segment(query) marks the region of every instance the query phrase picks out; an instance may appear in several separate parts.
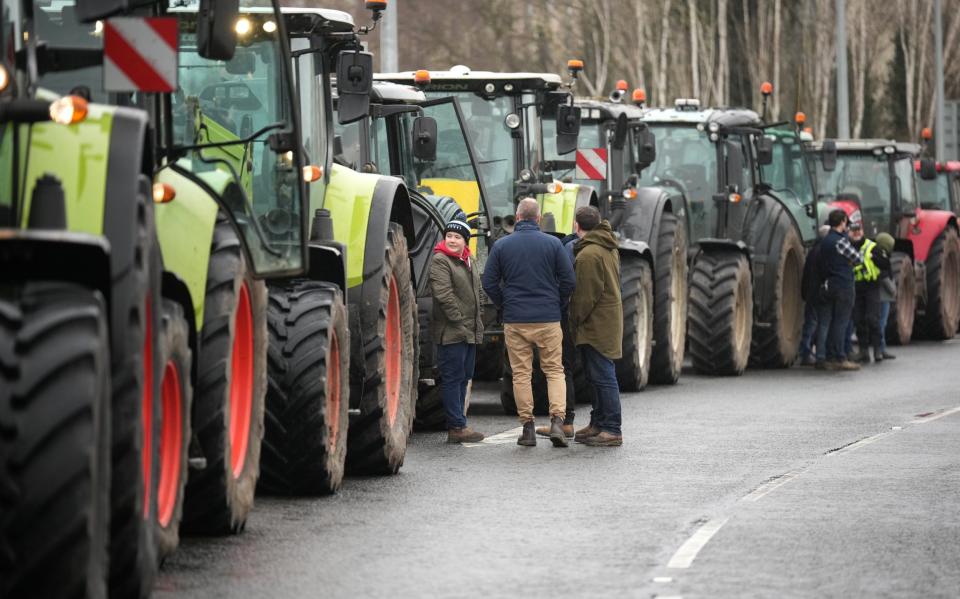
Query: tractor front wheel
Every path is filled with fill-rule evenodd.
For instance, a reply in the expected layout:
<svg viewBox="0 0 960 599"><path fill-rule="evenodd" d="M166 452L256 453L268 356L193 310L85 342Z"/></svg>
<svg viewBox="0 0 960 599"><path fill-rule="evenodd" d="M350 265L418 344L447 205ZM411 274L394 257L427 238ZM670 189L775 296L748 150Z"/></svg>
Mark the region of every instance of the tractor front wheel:
<svg viewBox="0 0 960 599"><path fill-rule="evenodd" d="M931 247L926 266L927 301L921 326L924 333L932 339L945 340L955 336L960 322L960 239L956 229L951 226L946 228L936 239Z"/></svg>
<svg viewBox="0 0 960 599"><path fill-rule="evenodd" d="M750 268L747 257L738 251L717 251L708 253L701 251L694 261L690 292L690 308L688 330L693 366L700 374L740 376L747 366L751 344L753 316L753 299Z"/></svg>
<svg viewBox="0 0 960 599"><path fill-rule="evenodd" d="M895 345L906 345L910 343L914 324L916 301L916 290L915 271L910 256L900 252L894 252L891 258L892 277L896 285L896 299L891 305L886 334L887 343Z"/></svg>
<svg viewBox="0 0 960 599"><path fill-rule="evenodd" d="M623 311L622 350L622 357L615 362L617 377L621 390L629 392L640 391L646 386L650 373L654 311L653 284L650 266L644 259L631 257L621 260L621 294Z"/></svg>
<svg viewBox="0 0 960 599"><path fill-rule="evenodd" d="M651 355L650 382L657 384L675 384L680 376L684 359L687 325L688 286L687 243L686 231L682 222L672 213L664 212L661 218L655 261L655 268L653 338L654 342Z"/></svg>

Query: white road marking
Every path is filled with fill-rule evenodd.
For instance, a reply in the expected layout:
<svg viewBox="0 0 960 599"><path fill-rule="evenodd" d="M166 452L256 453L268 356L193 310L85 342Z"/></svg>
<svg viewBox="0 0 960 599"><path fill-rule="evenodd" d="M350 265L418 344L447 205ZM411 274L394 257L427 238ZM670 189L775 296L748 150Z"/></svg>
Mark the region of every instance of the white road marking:
<svg viewBox="0 0 960 599"><path fill-rule="evenodd" d="M927 416L916 419L911 424L922 424L936 420L952 414L960 412L960 406Z"/></svg>
<svg viewBox="0 0 960 599"><path fill-rule="evenodd" d="M669 583L673 582L673 578L671 577L667 577L662 576L658 577L654 577L652 582L663 583Z"/></svg>
<svg viewBox="0 0 960 599"><path fill-rule="evenodd" d="M682 569L689 568L701 550L729 519L729 518L711 520L702 525L676 552L666 566L672 569Z"/></svg>
<svg viewBox="0 0 960 599"><path fill-rule="evenodd" d="M765 496L796 478L806 471L809 468L802 468L787 473L770 480L762 484L750 493L740 500L755 502Z"/></svg>
<svg viewBox="0 0 960 599"><path fill-rule="evenodd" d="M896 432L891 430L868 437L867 437L828 454L826 455L837 455L854 451L868 445L876 442Z"/></svg>
<svg viewBox="0 0 960 599"><path fill-rule="evenodd" d="M515 442L522 431L522 426L484 438L482 441L475 443L463 443L463 447L478 447L486 445L506 444L511 442Z"/></svg>

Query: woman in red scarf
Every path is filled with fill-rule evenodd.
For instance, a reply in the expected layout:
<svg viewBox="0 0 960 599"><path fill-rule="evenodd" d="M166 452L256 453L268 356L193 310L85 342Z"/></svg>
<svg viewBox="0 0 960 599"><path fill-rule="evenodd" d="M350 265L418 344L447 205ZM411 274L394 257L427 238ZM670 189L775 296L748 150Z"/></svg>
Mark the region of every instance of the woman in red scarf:
<svg viewBox="0 0 960 599"><path fill-rule="evenodd" d="M430 275L433 302L431 327L434 342L437 346L438 366L440 375L441 397L445 408L449 443L476 442L484 439L483 435L468 428L464 411L468 384L473 375L477 344L482 341L483 329L480 301L481 283L469 249L470 228L463 220L453 219L446 225L443 239L435 246Z"/></svg>

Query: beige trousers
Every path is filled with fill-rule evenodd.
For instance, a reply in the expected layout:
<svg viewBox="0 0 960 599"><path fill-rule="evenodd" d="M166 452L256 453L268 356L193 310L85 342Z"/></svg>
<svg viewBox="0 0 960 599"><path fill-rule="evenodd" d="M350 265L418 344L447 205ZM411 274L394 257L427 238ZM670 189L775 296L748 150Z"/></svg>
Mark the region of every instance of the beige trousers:
<svg viewBox="0 0 960 599"><path fill-rule="evenodd" d="M521 423L533 420L533 408L534 400L531 381L533 370L534 347L539 351L540 366L546 376L548 389L549 409L551 416L564 417L566 412L566 385L562 360L562 331L559 321L546 323L504 323L505 342L513 375L513 388L519 419Z"/></svg>

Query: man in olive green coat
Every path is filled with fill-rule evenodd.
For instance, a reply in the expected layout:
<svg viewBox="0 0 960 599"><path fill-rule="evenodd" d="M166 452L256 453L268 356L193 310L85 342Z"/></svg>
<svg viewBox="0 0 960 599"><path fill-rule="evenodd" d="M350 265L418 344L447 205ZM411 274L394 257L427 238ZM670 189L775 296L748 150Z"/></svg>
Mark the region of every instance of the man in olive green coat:
<svg viewBox="0 0 960 599"><path fill-rule="evenodd" d="M575 257L576 288L570 302L569 321L575 343L580 351L587 379L596 390L590 424L576 433L575 440L590 446L620 446L622 442L620 397L614 361L622 356L623 319L620 286L620 263L617 240L608 222L601 220L599 211L595 207L585 206L576 211L576 229L581 238L574 247Z"/></svg>

